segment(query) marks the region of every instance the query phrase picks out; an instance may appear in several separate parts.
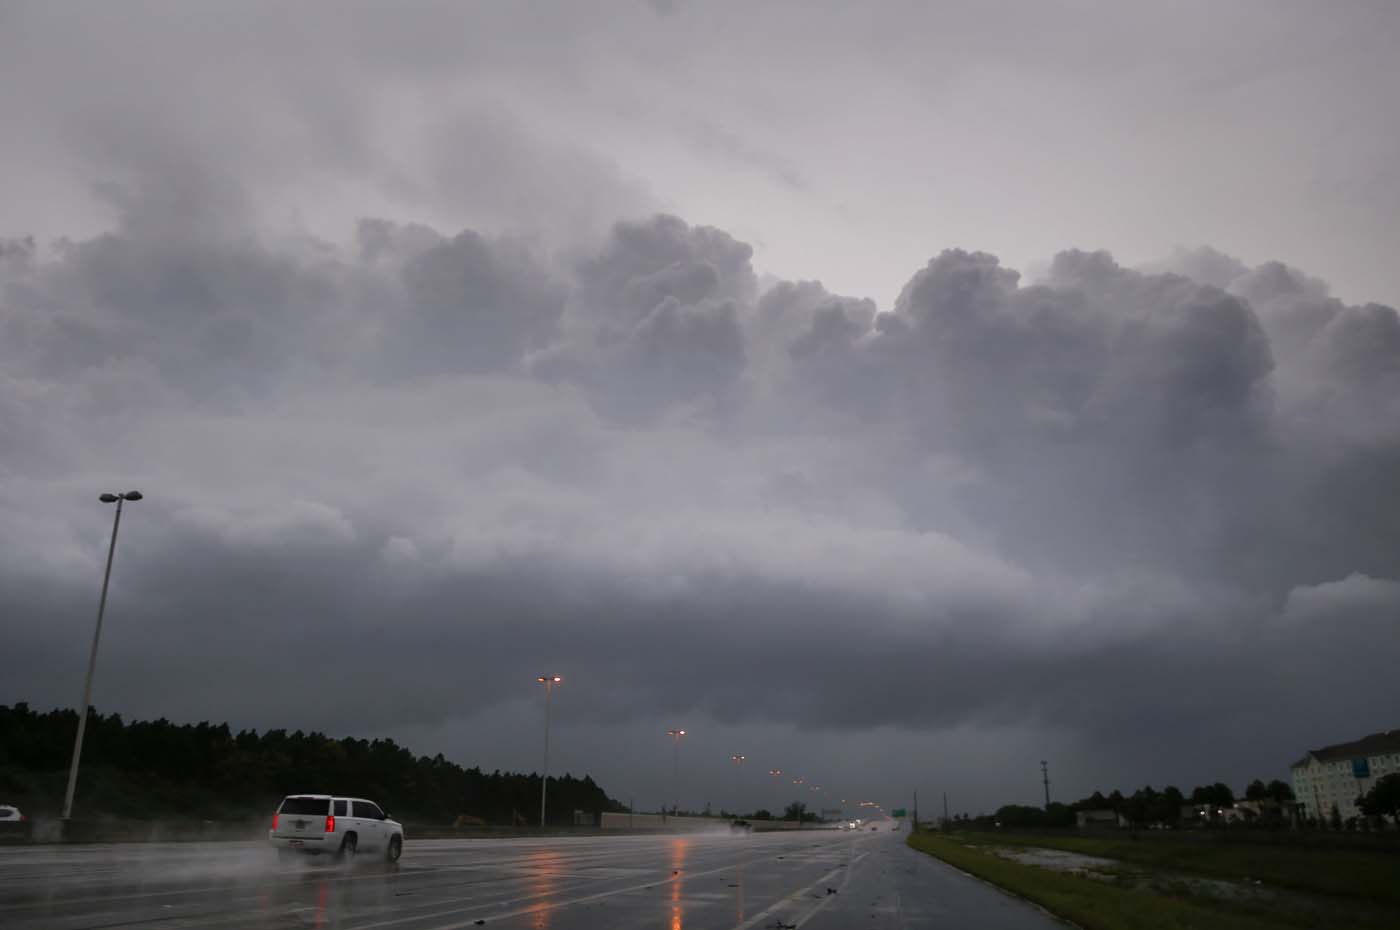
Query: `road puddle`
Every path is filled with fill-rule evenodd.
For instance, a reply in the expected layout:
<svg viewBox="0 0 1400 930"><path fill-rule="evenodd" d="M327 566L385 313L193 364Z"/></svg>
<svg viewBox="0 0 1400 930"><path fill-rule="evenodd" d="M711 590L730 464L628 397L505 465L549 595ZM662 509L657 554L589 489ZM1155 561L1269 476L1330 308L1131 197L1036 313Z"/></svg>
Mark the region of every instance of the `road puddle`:
<svg viewBox="0 0 1400 930"><path fill-rule="evenodd" d="M1257 882L1216 879L1187 874L1151 870L1118 860L1051 848L978 846L974 848L1011 861L1115 884L1129 888L1144 889L1166 894L1194 894L1234 900L1265 899L1278 898L1279 890L1266 887Z"/></svg>

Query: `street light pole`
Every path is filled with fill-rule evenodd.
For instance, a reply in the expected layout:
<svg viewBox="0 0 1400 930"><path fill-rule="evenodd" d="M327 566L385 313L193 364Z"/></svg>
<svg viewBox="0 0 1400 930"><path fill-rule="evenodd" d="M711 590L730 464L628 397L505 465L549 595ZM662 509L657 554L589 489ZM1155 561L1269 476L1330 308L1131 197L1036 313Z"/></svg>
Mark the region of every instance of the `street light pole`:
<svg viewBox="0 0 1400 930"><path fill-rule="evenodd" d="M735 765L735 797L736 805L734 813L737 818L739 815L739 800L738 796L740 792L740 772L746 757L741 754L732 754L731 759Z"/></svg>
<svg viewBox="0 0 1400 930"><path fill-rule="evenodd" d="M673 754L673 790L676 795L675 807L674 809L677 814L679 806L678 797L679 790L678 783L678 755L680 738L687 734L684 729L669 729L666 733L673 738L674 745Z"/></svg>
<svg viewBox="0 0 1400 930"><path fill-rule="evenodd" d="M545 714L544 749L544 764L542 776L540 818L540 826L544 828L546 824L546 794L549 760L549 723L550 701L553 685L562 682L562 677L555 675L537 677L537 681L544 684L546 692Z"/></svg>
<svg viewBox="0 0 1400 930"><path fill-rule="evenodd" d="M85 731L87 712L91 699L91 691L100 639L107 595L123 503L127 501L139 501L144 497L138 490L115 494L105 493L98 498L105 503L116 503L113 526L106 563L95 629L91 647L82 700L78 710L78 723L62 814L62 821L70 820Z"/></svg>

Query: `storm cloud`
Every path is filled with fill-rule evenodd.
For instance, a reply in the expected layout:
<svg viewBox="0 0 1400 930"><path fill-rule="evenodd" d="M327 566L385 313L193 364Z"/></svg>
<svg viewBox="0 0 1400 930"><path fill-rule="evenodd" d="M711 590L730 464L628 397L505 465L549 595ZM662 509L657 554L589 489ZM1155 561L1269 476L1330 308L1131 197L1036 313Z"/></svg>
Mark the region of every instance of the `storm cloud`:
<svg viewBox="0 0 1400 930"><path fill-rule="evenodd" d="M743 231L653 208L668 198L615 162L610 137L590 149L512 90L488 107L474 90L412 145L382 145L384 97L404 104L413 80L473 83L516 71L483 41L480 61L369 11L386 36L365 55L362 98L325 88L339 57L318 46L306 60L324 67L287 99L253 86L248 101L277 101L252 117L297 156L271 165L268 143L200 120L179 93L170 112L110 88L122 122L97 119L90 94L64 84L51 114L11 101L9 112L53 131L102 210L67 237L0 229L0 604L6 661L0 700L67 705L77 694L109 526L95 494L135 486L148 495L124 516L95 703L120 713L398 737L486 768L534 765L537 673L559 672L563 764L651 802L669 774L657 733L675 722L695 730L686 803L704 803L735 749L860 793L951 784L976 806L1021 798L1033 775L988 776L985 769L1055 757L1067 790L1274 776L1304 747L1395 725L1400 611L1400 316L1385 302L1346 303L1316 270L1196 248L1143 264L1069 247L1025 274L976 242L945 241L872 290L895 299L840 293L819 260L791 281L772 274ZM307 185L298 158L324 165L323 189L357 208L311 225L268 209L282 191ZM551 24L525 55L543 66L566 42ZM646 35L687 14L638 6ZM219 62L198 73L214 89L245 69ZM98 58L130 62L119 24ZM150 65L161 76L190 65L184 49ZM584 68L563 52L539 80ZM200 48L207 22L170 27ZM375 197L347 197L355 178L374 178ZM33 42L56 25L27 10ZM290 69L281 35L262 54Z"/></svg>

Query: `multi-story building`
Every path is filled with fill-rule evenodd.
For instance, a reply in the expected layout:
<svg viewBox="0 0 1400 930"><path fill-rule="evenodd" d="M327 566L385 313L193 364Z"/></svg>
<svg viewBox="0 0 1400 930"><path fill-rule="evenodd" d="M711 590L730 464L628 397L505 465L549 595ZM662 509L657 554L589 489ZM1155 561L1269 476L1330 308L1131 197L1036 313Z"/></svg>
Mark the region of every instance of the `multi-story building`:
<svg viewBox="0 0 1400 930"><path fill-rule="evenodd" d="M1291 766L1292 786L1297 800L1303 807L1305 817L1323 820L1330 818L1334 805L1343 820L1359 815L1355 802L1359 796L1365 794L1378 779L1388 774L1400 773L1400 729L1372 734L1351 742L1338 744L1311 751Z"/></svg>

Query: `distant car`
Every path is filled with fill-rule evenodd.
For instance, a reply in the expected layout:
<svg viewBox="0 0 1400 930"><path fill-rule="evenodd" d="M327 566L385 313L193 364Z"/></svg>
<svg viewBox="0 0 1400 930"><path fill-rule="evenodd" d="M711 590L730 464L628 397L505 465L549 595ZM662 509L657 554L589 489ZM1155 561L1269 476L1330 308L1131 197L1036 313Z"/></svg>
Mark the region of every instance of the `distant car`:
<svg viewBox="0 0 1400 930"><path fill-rule="evenodd" d="M730 829L732 833L748 833L752 831L752 824L746 820L736 819L730 823Z"/></svg>
<svg viewBox="0 0 1400 930"><path fill-rule="evenodd" d="M0 823L24 823L27 819L18 808L12 805L8 805L0 804Z"/></svg>
<svg viewBox="0 0 1400 930"><path fill-rule="evenodd" d="M395 863L402 855L404 836L402 825L392 819L375 803L367 800L326 795L291 795L283 800L274 814L268 838L283 859L303 854L315 855L328 854L341 859L352 859L362 852L378 852L386 862Z"/></svg>

